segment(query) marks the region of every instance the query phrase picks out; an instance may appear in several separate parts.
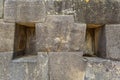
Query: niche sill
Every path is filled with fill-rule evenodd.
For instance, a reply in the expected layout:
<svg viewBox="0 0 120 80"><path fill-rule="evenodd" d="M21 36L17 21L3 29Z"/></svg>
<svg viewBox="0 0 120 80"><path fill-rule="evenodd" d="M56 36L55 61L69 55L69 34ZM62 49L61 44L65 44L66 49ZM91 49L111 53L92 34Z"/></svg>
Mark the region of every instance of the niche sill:
<svg viewBox="0 0 120 80"><path fill-rule="evenodd" d="M29 62L33 63L37 62L37 56L35 55L27 55L29 56L25 56L18 58L17 58L11 61L14 62L18 63L21 62Z"/></svg>

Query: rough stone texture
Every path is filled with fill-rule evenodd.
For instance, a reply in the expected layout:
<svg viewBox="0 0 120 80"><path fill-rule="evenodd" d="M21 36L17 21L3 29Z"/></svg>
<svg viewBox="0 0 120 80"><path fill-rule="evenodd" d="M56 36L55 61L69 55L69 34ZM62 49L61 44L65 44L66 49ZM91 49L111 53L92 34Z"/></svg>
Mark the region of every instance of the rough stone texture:
<svg viewBox="0 0 120 80"><path fill-rule="evenodd" d="M38 70L40 71L38 73L37 71L37 76L36 80L49 80L49 76L48 73L49 69L48 71L48 63L49 57L47 53L43 52L38 52L38 62L37 69L35 70L39 71Z"/></svg>
<svg viewBox="0 0 120 80"><path fill-rule="evenodd" d="M86 29L86 24L79 23L75 23L72 27L71 29L70 36L71 40L70 41L70 51L83 51L85 45L85 41Z"/></svg>
<svg viewBox="0 0 120 80"><path fill-rule="evenodd" d="M12 60L12 53L14 52L6 52L2 53L1 51L0 56L0 80L48 80L48 57L47 53L38 53L38 56L27 56L20 58Z"/></svg>
<svg viewBox="0 0 120 80"><path fill-rule="evenodd" d="M14 52L0 52L0 80L9 80L10 75L9 68L10 63L12 58L12 53Z"/></svg>
<svg viewBox="0 0 120 80"><path fill-rule="evenodd" d="M14 34L15 30L14 32L15 28L15 24L13 23L6 23L1 20L0 21L0 52L3 52L1 51L5 52L9 51L13 51L14 45Z"/></svg>
<svg viewBox="0 0 120 80"><path fill-rule="evenodd" d="M38 56L29 56L20 58L13 60L9 69L11 73L11 75L10 80L48 80L48 58L47 53L38 53Z"/></svg>
<svg viewBox="0 0 120 80"><path fill-rule="evenodd" d="M108 60L97 58L87 58L88 60L87 66L85 74L85 79L83 80L120 80L120 62L118 61L114 61Z"/></svg>
<svg viewBox="0 0 120 80"><path fill-rule="evenodd" d="M54 52L58 51L56 52L63 51L80 51L85 39L86 25L84 24L79 24L75 23L74 25L74 21L73 16L67 15L62 16L60 15L51 15L47 17L46 22L42 24L40 23L36 24L36 36L37 50L40 51L51 51L53 52L56 51Z"/></svg>
<svg viewBox="0 0 120 80"><path fill-rule="evenodd" d="M120 22L120 0L4 0L0 0L0 18L4 17L4 21L0 19L0 80L120 80ZM84 48L85 35L86 31L86 23L88 28L97 28L93 30L92 29L93 35L89 35L91 33L88 33L88 41L90 47L95 49L92 53L96 53L97 56L112 59L111 61L106 59L82 57ZM25 51L28 55L24 55L14 58L16 51L20 52L20 56ZM39 54L30 56L29 54L36 54L36 48ZM100 27L105 25L103 24L108 24L104 27ZM19 28L14 28L19 25ZM113 59L117 60L119 61L113 61ZM87 35L86 37L86 43L87 41ZM3 2L5 1L5 5ZM14 53L13 51L14 48Z"/></svg>
<svg viewBox="0 0 120 80"><path fill-rule="evenodd" d="M73 5L72 0L45 0L47 12L47 14L73 14L74 10L73 12L73 8L72 3Z"/></svg>
<svg viewBox="0 0 120 80"><path fill-rule="evenodd" d="M37 73L34 71L36 67L36 63L34 63L28 62L30 63L26 62L27 63L19 62L13 62L15 63L11 63L10 72L11 72L10 79L11 80L35 80L34 77L35 79L34 73Z"/></svg>
<svg viewBox="0 0 120 80"><path fill-rule="evenodd" d="M114 59L120 60L120 24L108 24L110 25L106 25L106 26L102 28L100 36L99 49L99 55L103 57Z"/></svg>
<svg viewBox="0 0 120 80"><path fill-rule="evenodd" d="M43 22L45 19L46 13L45 4L43 0L6 0L5 3L4 8L5 6L4 15L4 20L10 22Z"/></svg>
<svg viewBox="0 0 120 80"><path fill-rule="evenodd" d="M86 8L83 8L83 10L86 9L84 13L86 14L84 14L85 20L85 22L88 23L98 23L99 25L99 23L103 24L114 23L115 24L116 23L120 23L119 20L120 22L120 1L118 0L113 0L115 1L111 0L89 0L88 4L87 2L86 4ZM78 21L81 21L81 19L79 16ZM76 11L79 13L80 13L80 11ZM78 16L80 15L78 14L77 14Z"/></svg>
<svg viewBox="0 0 120 80"><path fill-rule="evenodd" d="M3 1L5 0L0 0L0 18L2 18L3 14Z"/></svg>
<svg viewBox="0 0 120 80"><path fill-rule="evenodd" d="M76 53L74 52L54 52L56 53L52 52L50 53L49 54L49 72L50 80L84 80L84 74L86 66L86 61L83 60L85 59L81 58L81 55L82 57L81 52Z"/></svg>
<svg viewBox="0 0 120 80"><path fill-rule="evenodd" d="M113 23L120 23L119 20L120 22L120 1L118 0L46 0L47 12L49 14L73 14L75 17L75 21L77 22L92 23L100 24Z"/></svg>

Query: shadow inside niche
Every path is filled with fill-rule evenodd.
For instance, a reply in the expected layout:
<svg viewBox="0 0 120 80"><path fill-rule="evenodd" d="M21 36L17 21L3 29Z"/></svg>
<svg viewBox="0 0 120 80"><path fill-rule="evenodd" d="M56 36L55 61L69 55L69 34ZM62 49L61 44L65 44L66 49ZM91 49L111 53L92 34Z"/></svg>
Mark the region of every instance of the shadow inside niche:
<svg viewBox="0 0 120 80"><path fill-rule="evenodd" d="M32 55L37 55L36 48L36 39L35 30L35 26L32 26L28 25L30 26L18 24L16 22L15 33L14 44L14 48L13 59L25 56Z"/></svg>
<svg viewBox="0 0 120 80"><path fill-rule="evenodd" d="M86 42L85 49L86 47L85 52L86 53L82 56L95 57L102 57L100 56L102 52L101 49L104 45L105 47L105 45L103 41L103 35L106 35L104 34L103 33L103 29L105 25L103 24L87 24L86 37L86 39L85 44Z"/></svg>

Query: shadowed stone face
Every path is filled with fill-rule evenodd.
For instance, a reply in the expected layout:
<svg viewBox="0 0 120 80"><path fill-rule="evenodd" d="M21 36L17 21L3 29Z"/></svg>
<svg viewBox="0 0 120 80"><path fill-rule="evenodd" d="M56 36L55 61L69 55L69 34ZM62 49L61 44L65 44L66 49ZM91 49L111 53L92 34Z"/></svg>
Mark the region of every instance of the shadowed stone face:
<svg viewBox="0 0 120 80"><path fill-rule="evenodd" d="M12 22L43 22L45 19L46 13L45 4L43 0L6 0L5 3L4 18L5 21Z"/></svg>

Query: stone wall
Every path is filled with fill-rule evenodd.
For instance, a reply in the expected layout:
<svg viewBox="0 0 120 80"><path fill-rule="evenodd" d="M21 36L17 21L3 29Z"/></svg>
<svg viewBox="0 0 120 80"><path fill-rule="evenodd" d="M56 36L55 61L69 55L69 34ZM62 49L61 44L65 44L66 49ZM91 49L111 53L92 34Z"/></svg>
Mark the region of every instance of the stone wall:
<svg viewBox="0 0 120 80"><path fill-rule="evenodd" d="M120 23L120 0L0 0L0 80L120 80Z"/></svg>

